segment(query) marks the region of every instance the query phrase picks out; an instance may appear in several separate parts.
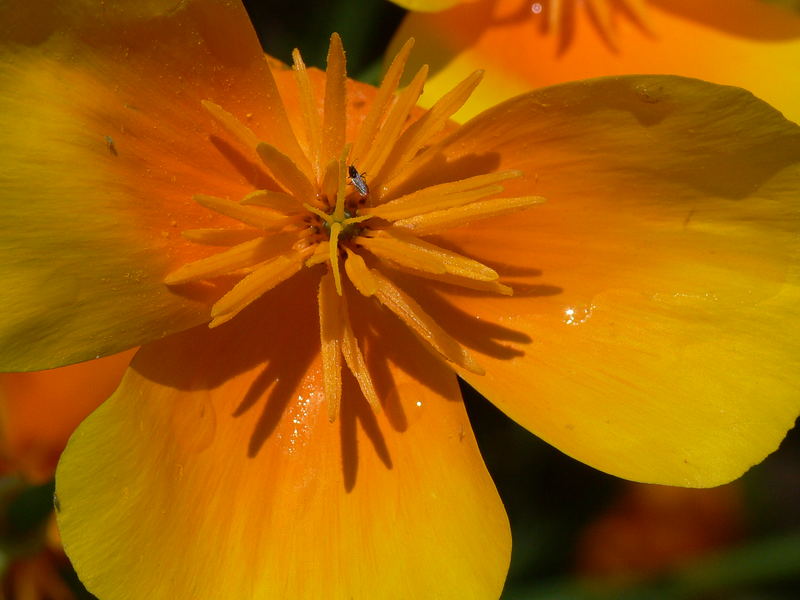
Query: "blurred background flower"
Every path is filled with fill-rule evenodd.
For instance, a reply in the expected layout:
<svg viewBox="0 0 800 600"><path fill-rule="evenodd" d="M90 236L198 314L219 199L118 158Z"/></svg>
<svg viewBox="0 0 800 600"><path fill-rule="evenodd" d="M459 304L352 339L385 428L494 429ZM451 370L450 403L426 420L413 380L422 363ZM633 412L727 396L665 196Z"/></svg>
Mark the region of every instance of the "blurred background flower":
<svg viewBox="0 0 800 600"><path fill-rule="evenodd" d="M409 37L416 37L420 56L429 63L433 75L426 88L429 100L476 68L487 69L486 81L457 116L459 120L468 118L501 100L530 89L567 81L607 75L639 73L665 73L680 74L748 89L796 121L800 119L800 15L780 4L756 0L485 0L457 5L443 12L410 12L398 30L391 47L395 48Z"/></svg>
<svg viewBox="0 0 800 600"><path fill-rule="evenodd" d="M63 552L53 513L53 476L58 459L69 437L78 424L114 391L135 351L131 350L97 360L46 371L26 373L0 373L0 598L11 600L71 600L74 596L67 581L72 580L74 588L81 589Z"/></svg>
<svg viewBox="0 0 800 600"><path fill-rule="evenodd" d="M504 599L683 598L796 599L800 581L800 436L792 430L779 450L735 484L712 490L680 490L623 482L570 459L517 426L465 385L463 391L481 449L509 513L516 544ZM490 68L501 75L481 85L493 105L499 97L562 80L619 72L671 72L673 62L647 63L656 54L633 51L631 70L621 71L618 60L627 39L649 48L673 25L681 37L713 50L714 64L690 55L681 73L748 87L797 120L800 116L796 63L800 62L798 17L787 9L800 3L793 0L772 0L769 11L782 4L769 26L741 37L732 16L740 1L718 3L717 22L689 19L679 10L683 2L650 2L647 13L619 12L613 24L601 23L586 10L574 10L559 27L542 36L542 20L531 25L535 40L542 44L527 64L541 67L542 79L514 71L522 49L507 29L498 39L484 32L463 46L444 47L460 38L454 13L406 15L402 8L381 0L338 0L323 4L300 0L279 8L263 0L247 0L246 4L267 52L290 64L293 47L301 47L308 65L324 67L329 32L340 31L348 51L349 70L354 78L373 83L379 79L388 40L399 30L402 37L418 26L418 57L428 61L446 88L459 69ZM63 560L51 525L52 467L70 429L106 395L105 387L92 400L74 392L68 377L53 397L31 378L28 389L34 400L12 406L3 399L3 477L0 492L0 565L4 570L4 599L89 598ZM592 71L580 71L577 52L593 54ZM499 60L481 45L489 37L502 52ZM439 79L428 84L426 98L438 98ZM486 1L450 9L479 11ZM20 381L3 381L4 389L19 389ZM525 7L532 19L537 16L530 1ZM558 60L573 60L569 68L559 67ZM693 2L694 8L716 4ZM424 29L432 22L441 23L432 30Z"/></svg>

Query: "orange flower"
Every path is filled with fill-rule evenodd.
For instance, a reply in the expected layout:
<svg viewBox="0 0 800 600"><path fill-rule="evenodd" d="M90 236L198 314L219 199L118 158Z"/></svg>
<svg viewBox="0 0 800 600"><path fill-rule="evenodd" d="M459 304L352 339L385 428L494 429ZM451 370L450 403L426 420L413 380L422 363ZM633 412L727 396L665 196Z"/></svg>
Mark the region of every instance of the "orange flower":
<svg viewBox="0 0 800 600"><path fill-rule="evenodd" d="M93 361L51 370L26 373L0 373L0 457L6 470L20 473L31 482L42 483L52 478L59 457L71 434L81 421L113 392L132 357L133 350Z"/></svg>
<svg viewBox="0 0 800 600"><path fill-rule="evenodd" d="M662 574L732 545L741 539L744 528L743 491L740 486L735 484L702 490L628 483L620 497L585 530L578 544L578 568L580 573L597 581L604 580L612 584L622 584Z"/></svg>
<svg viewBox="0 0 800 600"><path fill-rule="evenodd" d="M425 89L431 94L421 102L426 106L458 80L476 68L487 69L487 80L458 115L462 121L486 108L529 89L577 79L631 73L673 73L745 88L778 108L791 120L800 121L800 75L797 66L800 55L800 13L761 0L550 0L487 0L466 4L439 13L409 13L395 37L389 55L410 36L416 37L423 59L431 64L433 74Z"/></svg>
<svg viewBox="0 0 800 600"><path fill-rule="evenodd" d="M690 486L713 485L736 477L775 448L797 415L797 237L800 130L768 106L739 90L673 77L627 77L575 83L518 97L459 127L447 122L480 78L471 74L428 112L414 110L426 69L395 95L410 44L404 46L378 89L347 80L339 37L332 38L326 74L305 67L297 52L293 70L263 56L241 5L223 0L92 5L82 0L60 14L27 21L21 4L0 61L0 128L5 170L0 181L4 257L2 366L9 370L41 369L143 344L116 393L77 428L58 466L57 507L64 546L88 589L101 598L498 597L511 553L507 518L478 452L458 391L455 372L529 429L581 460L622 477Z"/></svg>

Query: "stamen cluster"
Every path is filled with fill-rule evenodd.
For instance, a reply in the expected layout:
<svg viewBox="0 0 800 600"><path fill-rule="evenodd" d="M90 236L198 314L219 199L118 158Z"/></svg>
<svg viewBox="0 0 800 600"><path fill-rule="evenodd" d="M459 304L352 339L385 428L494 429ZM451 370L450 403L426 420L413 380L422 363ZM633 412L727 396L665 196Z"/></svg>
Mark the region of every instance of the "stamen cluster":
<svg viewBox="0 0 800 600"><path fill-rule="evenodd" d="M392 63L352 144L345 139L347 112L345 56L338 34L331 37L322 115L318 110L308 73L299 52L295 50L293 67L302 109L305 139L298 139L285 120L292 146L279 149L259 139L250 129L222 107L205 100L203 105L215 120L250 151L254 151L281 190L255 190L238 201L197 194L193 199L204 207L237 220L247 228L184 230L184 237L197 243L230 247L221 252L180 267L164 280L169 286L234 274L242 278L212 306L210 328L222 325L275 286L304 269L326 264L318 292L324 386L331 421L337 417L340 402L342 357L375 411L381 407L351 322L346 298L354 292L375 299L399 318L440 357L455 366L478 374L483 371L467 350L440 327L415 300L393 282L388 267L457 286L510 296L511 288L499 282L499 274L479 262L436 245L422 238L476 220L520 210L542 201L542 197L497 197L503 190L502 181L522 175L517 171L489 172L401 193L400 184L407 190L414 174L434 156L438 144L433 140L469 96L482 76L474 72L419 118L407 124L425 81L428 67L422 67L405 90L396 91L413 42L407 42ZM276 82L272 79L268 83L278 98Z"/></svg>

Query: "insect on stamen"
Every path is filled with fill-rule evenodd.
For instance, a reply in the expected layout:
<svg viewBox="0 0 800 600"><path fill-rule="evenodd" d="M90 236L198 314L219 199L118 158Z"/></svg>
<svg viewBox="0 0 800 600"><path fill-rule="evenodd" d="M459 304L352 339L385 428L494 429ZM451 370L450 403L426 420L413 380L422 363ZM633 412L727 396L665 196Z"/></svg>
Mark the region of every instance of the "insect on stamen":
<svg viewBox="0 0 800 600"><path fill-rule="evenodd" d="M350 182L356 189L362 198L366 198L369 193L369 189L364 177L367 173L359 173L355 165L350 165L348 168L348 178Z"/></svg>

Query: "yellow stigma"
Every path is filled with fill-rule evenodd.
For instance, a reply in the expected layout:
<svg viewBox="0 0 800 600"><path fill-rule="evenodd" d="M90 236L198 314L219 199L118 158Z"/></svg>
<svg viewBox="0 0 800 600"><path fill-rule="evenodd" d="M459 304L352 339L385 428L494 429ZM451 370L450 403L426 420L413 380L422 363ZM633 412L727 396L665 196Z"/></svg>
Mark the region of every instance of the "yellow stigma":
<svg viewBox="0 0 800 600"><path fill-rule="evenodd" d="M279 189L256 189L239 201L198 194L193 199L204 207L239 222L229 229L196 229L183 232L184 237L198 244L228 247L223 251L184 265L164 278L167 285L178 285L237 274L240 280L212 305L210 328L224 324L274 287L304 269L320 269L318 298L324 387L331 420L336 419L341 399L342 359L353 374L365 398L376 411L381 405L351 323L347 295L361 294L391 311L440 357L455 367L477 373L484 372L466 349L449 334L392 280L392 273L400 271L470 289L510 296L512 289L499 281L499 273L479 262L436 245L423 237L474 221L527 208L543 200L535 196L505 197L502 182L521 176L517 170L477 172L443 183L415 186L415 174L435 156L436 142L452 114L461 107L480 80L481 72L472 74L416 120L414 111L428 68L421 69L408 87L398 92L399 81L413 43L410 39L393 60L351 144L346 140L348 99L344 52L338 34L332 35L321 112L314 96L312 81L298 50L294 51L293 75L297 86L303 136L291 137L289 147L279 148L262 139L234 115L209 100L202 104L248 155L257 158ZM275 80L270 76L268 93L274 98L281 98ZM282 131L293 132L287 121Z"/></svg>

